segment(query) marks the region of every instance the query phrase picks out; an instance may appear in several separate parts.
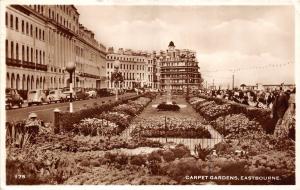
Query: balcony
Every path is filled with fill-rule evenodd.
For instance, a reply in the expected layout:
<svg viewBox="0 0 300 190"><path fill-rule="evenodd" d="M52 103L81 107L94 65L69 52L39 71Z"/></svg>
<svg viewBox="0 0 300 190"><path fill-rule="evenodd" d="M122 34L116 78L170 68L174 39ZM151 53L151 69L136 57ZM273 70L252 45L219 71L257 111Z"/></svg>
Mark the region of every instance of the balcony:
<svg viewBox="0 0 300 190"><path fill-rule="evenodd" d="M36 69L39 70L43 71L47 71L47 65L37 64L36 65Z"/></svg>
<svg viewBox="0 0 300 190"><path fill-rule="evenodd" d="M24 68L35 69L35 63L27 61L23 61L22 67Z"/></svg>
<svg viewBox="0 0 300 190"><path fill-rule="evenodd" d="M21 65L21 60L14 59L8 58L6 58L6 65L9 66L17 67L21 67L22 63Z"/></svg>

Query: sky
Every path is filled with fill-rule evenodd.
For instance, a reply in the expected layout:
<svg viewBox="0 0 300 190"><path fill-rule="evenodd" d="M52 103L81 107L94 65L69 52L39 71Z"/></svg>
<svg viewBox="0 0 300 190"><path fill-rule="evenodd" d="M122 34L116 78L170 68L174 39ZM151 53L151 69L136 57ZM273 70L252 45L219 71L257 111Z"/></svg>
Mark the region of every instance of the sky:
<svg viewBox="0 0 300 190"><path fill-rule="evenodd" d="M294 83L294 8L291 6L148 6L105 6L77 5L76 7L80 15L79 21L86 27L94 32L96 39L107 47L122 48L130 48L136 50L146 50L150 52L153 50L166 50L170 41L173 41L177 49L191 49L197 52L197 58L199 63L200 71L205 81L210 85L213 83L218 86L224 87L231 86L233 73L235 80L235 85L239 85L243 83L247 85L255 85L256 83L267 84Z"/></svg>

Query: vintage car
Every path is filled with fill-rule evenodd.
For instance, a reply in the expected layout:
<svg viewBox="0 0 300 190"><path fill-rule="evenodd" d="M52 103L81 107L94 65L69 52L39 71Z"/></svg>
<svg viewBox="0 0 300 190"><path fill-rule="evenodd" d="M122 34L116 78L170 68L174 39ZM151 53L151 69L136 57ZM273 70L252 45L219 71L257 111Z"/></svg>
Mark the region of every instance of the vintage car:
<svg viewBox="0 0 300 190"><path fill-rule="evenodd" d="M87 93L89 98L97 98L97 92L94 90L90 90L85 93Z"/></svg>
<svg viewBox="0 0 300 190"><path fill-rule="evenodd" d="M6 109L11 109L12 107L16 105L21 108L23 103L24 103L24 101L22 97L20 95L16 89L7 88L5 92L6 92Z"/></svg>
<svg viewBox="0 0 300 190"><path fill-rule="evenodd" d="M58 103L59 102L63 102L67 100L67 94L62 93L62 90L56 89L58 90L52 90L50 91L48 96L47 97L48 102L50 103L54 102Z"/></svg>
<svg viewBox="0 0 300 190"><path fill-rule="evenodd" d="M43 103L48 103L48 101L45 93L44 90L40 89L35 89L37 90L29 90L28 93L27 98L28 96L28 106L30 106L34 104L41 105Z"/></svg>

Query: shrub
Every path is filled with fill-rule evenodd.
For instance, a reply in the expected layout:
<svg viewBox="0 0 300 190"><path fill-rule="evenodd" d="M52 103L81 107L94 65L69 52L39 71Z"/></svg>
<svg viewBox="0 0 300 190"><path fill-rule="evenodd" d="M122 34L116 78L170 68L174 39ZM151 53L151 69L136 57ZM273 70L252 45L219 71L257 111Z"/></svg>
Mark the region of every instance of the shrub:
<svg viewBox="0 0 300 190"><path fill-rule="evenodd" d="M140 166L145 165L146 161L142 155L136 155L132 156L130 160L130 164Z"/></svg>
<svg viewBox="0 0 300 190"><path fill-rule="evenodd" d="M158 175L162 173L161 170L160 164L157 162L150 162L149 167L148 165L149 170L152 175Z"/></svg>
<svg viewBox="0 0 300 190"><path fill-rule="evenodd" d="M179 111L180 109L180 107L176 104L167 104L164 102L162 103L160 103L157 107L158 110L161 111Z"/></svg>
<svg viewBox="0 0 300 190"><path fill-rule="evenodd" d="M104 158L110 161L110 163L111 163L115 162L117 155L118 154L109 153L111 152L106 152L104 156Z"/></svg>
<svg viewBox="0 0 300 190"><path fill-rule="evenodd" d="M167 175L180 183L184 182L185 180L185 176L194 176L201 175L201 168L195 163L197 162L195 158L190 157L188 158L183 158L179 160L176 160L170 163L170 164L168 167Z"/></svg>
<svg viewBox="0 0 300 190"><path fill-rule="evenodd" d="M182 158L182 157L190 155L190 150L186 146L182 144L178 144L174 149L170 149L173 151L175 157L178 158Z"/></svg>
<svg viewBox="0 0 300 190"><path fill-rule="evenodd" d="M101 162L97 160L92 160L90 163L90 165L94 167L98 167L101 166Z"/></svg>
<svg viewBox="0 0 300 190"><path fill-rule="evenodd" d="M163 157L166 162L174 161L175 160L175 156L173 152L170 150L165 151L163 153Z"/></svg>
<svg viewBox="0 0 300 190"><path fill-rule="evenodd" d="M154 151L150 153L147 158L149 163L153 162L157 162L160 163L162 161L161 158L160 154L156 151Z"/></svg>
<svg viewBox="0 0 300 190"><path fill-rule="evenodd" d="M86 167L90 166L91 162L90 164L90 161L86 160L84 160L79 164L82 166Z"/></svg>
<svg viewBox="0 0 300 190"><path fill-rule="evenodd" d="M201 144L197 145L195 148L195 152L198 157L199 158L204 161L205 161L206 157L210 154L211 150L208 148L203 148L202 149Z"/></svg>
<svg viewBox="0 0 300 190"><path fill-rule="evenodd" d="M116 156L115 161L116 162L121 165L127 165L128 163L128 156L124 154L120 154Z"/></svg>

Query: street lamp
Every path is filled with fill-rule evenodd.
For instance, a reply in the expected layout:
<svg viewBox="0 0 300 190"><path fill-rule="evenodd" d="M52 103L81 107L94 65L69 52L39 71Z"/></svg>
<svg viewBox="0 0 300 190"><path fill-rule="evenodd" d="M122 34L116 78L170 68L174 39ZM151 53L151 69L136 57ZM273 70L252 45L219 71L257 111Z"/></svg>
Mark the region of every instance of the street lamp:
<svg viewBox="0 0 300 190"><path fill-rule="evenodd" d="M73 103L73 96L72 98L73 92L73 88L72 79L72 75L75 70L76 67L74 62L68 62L67 66L66 67L67 72L69 72L70 76L69 80L70 82L70 113L74 112L73 111L73 106L72 101Z"/></svg>
<svg viewBox="0 0 300 190"><path fill-rule="evenodd" d="M118 99L118 87L120 86L120 82L123 82L124 80L122 75L119 71L120 61L116 60L114 63L114 69L115 69L113 73L112 72L111 80L114 84L114 85L116 92L116 102Z"/></svg>

